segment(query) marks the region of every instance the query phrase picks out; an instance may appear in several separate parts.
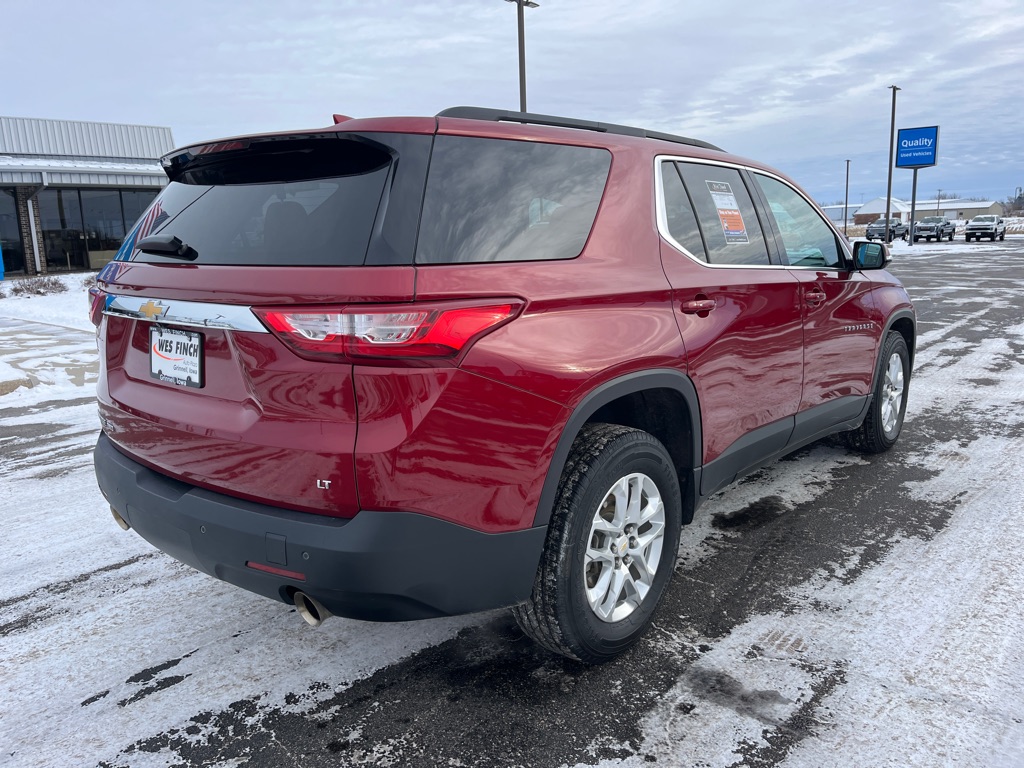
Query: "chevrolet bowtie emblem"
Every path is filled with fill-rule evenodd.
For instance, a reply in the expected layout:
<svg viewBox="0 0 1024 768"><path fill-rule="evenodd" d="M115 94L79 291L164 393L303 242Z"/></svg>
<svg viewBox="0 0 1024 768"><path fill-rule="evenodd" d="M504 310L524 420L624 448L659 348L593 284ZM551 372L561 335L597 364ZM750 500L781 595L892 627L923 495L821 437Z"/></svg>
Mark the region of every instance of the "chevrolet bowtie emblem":
<svg viewBox="0 0 1024 768"><path fill-rule="evenodd" d="M168 308L160 302L155 302L148 299L146 303L139 307L139 313L145 315L147 319L151 320L165 314Z"/></svg>

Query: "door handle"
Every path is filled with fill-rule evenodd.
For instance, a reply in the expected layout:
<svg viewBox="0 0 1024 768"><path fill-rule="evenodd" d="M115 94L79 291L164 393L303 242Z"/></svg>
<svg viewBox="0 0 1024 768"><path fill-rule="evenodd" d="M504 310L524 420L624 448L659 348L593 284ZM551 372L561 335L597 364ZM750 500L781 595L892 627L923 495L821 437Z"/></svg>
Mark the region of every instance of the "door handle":
<svg viewBox="0 0 1024 768"><path fill-rule="evenodd" d="M698 300L683 301L680 308L682 312L688 314L695 314L703 312L709 312L716 308L716 301L712 299L696 299Z"/></svg>
<svg viewBox="0 0 1024 768"><path fill-rule="evenodd" d="M805 294L805 299L809 304L816 305L825 301L827 297L825 293L817 288L812 290L808 290Z"/></svg>

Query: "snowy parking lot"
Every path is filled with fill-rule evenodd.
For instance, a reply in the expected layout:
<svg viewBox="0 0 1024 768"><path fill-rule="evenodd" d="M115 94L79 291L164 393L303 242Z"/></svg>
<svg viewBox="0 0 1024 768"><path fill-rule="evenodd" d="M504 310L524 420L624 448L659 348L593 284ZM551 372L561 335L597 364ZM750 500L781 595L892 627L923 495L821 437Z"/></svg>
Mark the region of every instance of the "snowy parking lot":
<svg viewBox="0 0 1024 768"><path fill-rule="evenodd" d="M716 495L684 532L675 576L655 627L634 651L603 667L586 667L549 654L525 639L505 611L400 625L334 619L313 631L292 609L196 573L117 528L94 482L91 453L99 429L93 397L97 354L81 275L64 277L68 293L34 297L0 298L0 766L644 766L1024 766L1024 471L1024 235L994 243L894 244L893 272L907 285L918 311L920 332L904 433L892 453L864 458L833 439L803 449Z"/></svg>

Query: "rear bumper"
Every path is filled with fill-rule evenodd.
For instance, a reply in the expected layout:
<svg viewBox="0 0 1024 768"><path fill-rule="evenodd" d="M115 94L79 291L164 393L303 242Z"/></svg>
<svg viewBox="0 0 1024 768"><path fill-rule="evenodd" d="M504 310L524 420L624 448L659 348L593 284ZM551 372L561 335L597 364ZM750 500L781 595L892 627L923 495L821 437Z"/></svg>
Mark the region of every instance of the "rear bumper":
<svg viewBox="0 0 1024 768"><path fill-rule="evenodd" d="M106 499L137 533L160 550L202 572L261 595L290 603L296 589L312 596L336 615L374 621L400 621L468 613L512 605L529 598L546 534L546 526L492 535L415 513L363 511L348 520L284 510L223 495L171 479L136 462L119 452L105 434L100 434L94 456L97 481ZM304 575L301 580L253 569L247 562Z"/></svg>

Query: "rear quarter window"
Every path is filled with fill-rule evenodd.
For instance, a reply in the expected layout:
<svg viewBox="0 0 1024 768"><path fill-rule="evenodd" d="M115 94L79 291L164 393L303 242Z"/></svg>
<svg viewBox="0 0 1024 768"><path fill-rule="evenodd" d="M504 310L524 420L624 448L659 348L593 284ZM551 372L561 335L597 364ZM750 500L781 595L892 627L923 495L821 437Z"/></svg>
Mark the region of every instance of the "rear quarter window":
<svg viewBox="0 0 1024 768"><path fill-rule="evenodd" d="M596 216L610 168L611 153L603 149L530 142L442 135L436 137L427 182L415 262L422 264L529 261L573 258L581 254Z"/></svg>

